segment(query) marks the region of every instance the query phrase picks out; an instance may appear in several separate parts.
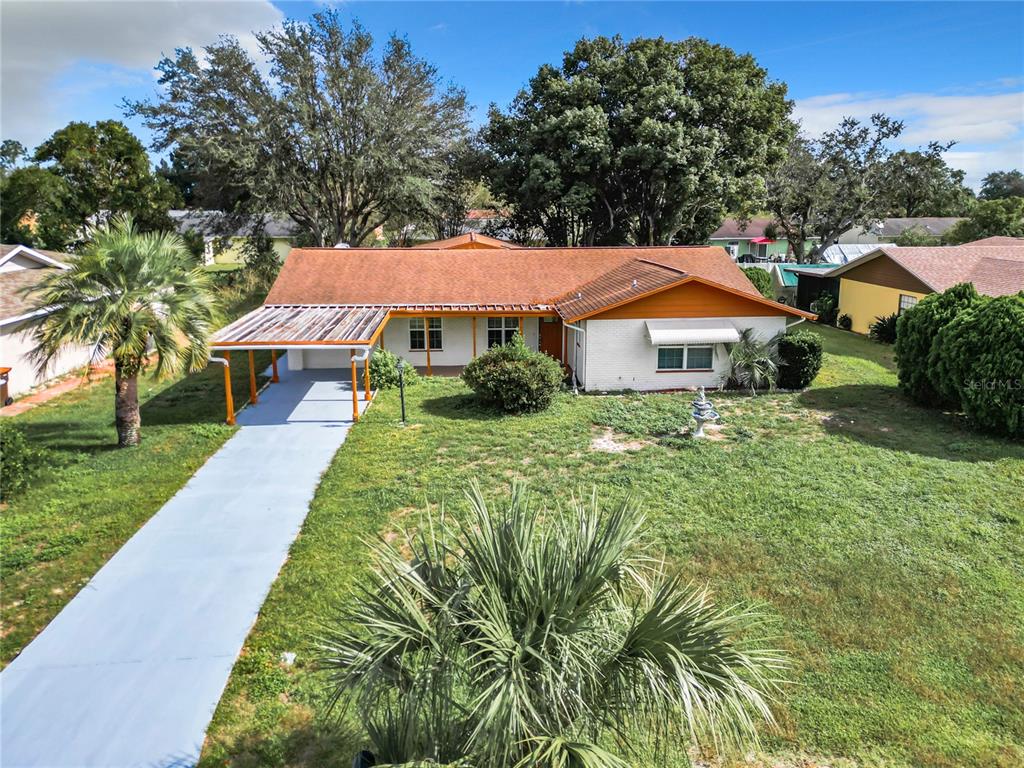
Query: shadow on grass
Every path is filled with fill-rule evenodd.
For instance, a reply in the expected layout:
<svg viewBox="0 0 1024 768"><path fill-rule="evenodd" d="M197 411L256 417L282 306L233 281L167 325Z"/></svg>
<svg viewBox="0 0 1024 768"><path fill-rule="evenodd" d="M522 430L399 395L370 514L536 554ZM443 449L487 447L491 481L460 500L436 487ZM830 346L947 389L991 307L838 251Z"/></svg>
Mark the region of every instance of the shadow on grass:
<svg viewBox="0 0 1024 768"><path fill-rule="evenodd" d="M916 405L907 400L896 387L875 385L853 384L808 390L798 396L798 401L804 406L831 413L822 422L827 432L848 437L873 446L952 461L992 461L1013 457L1024 458L1024 446L1011 441L981 433L956 416Z"/></svg>
<svg viewBox="0 0 1024 768"><path fill-rule="evenodd" d="M260 732L245 732L232 739L209 740L197 768L218 768L228 763L234 768L262 768L266 766L284 764L298 768L348 768L359 751L367 748L365 737L351 724L320 718L293 724L283 724L273 731L274 735L269 738Z"/></svg>
<svg viewBox="0 0 1024 768"><path fill-rule="evenodd" d="M191 424L224 422L226 415L223 369L220 365L210 365L206 369L178 380L140 406L143 428L147 425ZM247 363L243 356L231 365L233 399L236 411L249 400L249 377ZM270 354L261 352L256 355L256 371L263 371L270 364ZM267 381L267 377L258 373L256 386L260 387Z"/></svg>
<svg viewBox="0 0 1024 768"><path fill-rule="evenodd" d="M472 393L464 393L460 394L427 398L414 405L431 415L443 418L480 421L491 421L500 419L505 415L497 410L480 403Z"/></svg>

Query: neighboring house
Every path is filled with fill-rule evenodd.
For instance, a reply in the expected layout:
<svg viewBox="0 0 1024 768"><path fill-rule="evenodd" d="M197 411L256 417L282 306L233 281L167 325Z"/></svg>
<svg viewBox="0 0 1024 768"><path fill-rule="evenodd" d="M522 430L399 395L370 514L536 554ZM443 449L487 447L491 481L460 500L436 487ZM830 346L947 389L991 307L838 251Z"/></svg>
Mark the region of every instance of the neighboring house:
<svg viewBox="0 0 1024 768"><path fill-rule="evenodd" d="M930 293L943 291L958 283L972 283L980 294L992 296L1008 295L1024 290L1024 239L1006 238L991 238L958 246L916 247L881 247L827 273L828 277L839 278L839 312L853 318L852 330L865 334L876 317L902 312Z"/></svg>
<svg viewBox="0 0 1024 768"><path fill-rule="evenodd" d="M771 238L766 235L766 229L770 231L773 221L770 217L751 218L744 226L739 220L731 218L725 219L721 226L709 236L709 245L724 247L733 260L746 262L763 261L784 261L791 252L788 240L784 237ZM813 241L809 239L805 245L807 249L813 247Z"/></svg>
<svg viewBox="0 0 1024 768"><path fill-rule="evenodd" d="M497 248L504 249L517 249L523 247L510 241L496 238L474 232L470 232L446 239L427 242L417 245L416 248L447 249L493 249Z"/></svg>
<svg viewBox="0 0 1024 768"><path fill-rule="evenodd" d="M196 210L170 210L169 214L179 234L184 235L190 232L202 236L204 243L204 264L240 264L244 262L243 246L246 239L252 235L261 217L246 215L231 215L218 211ZM274 250L282 261L287 256L300 230L292 218L285 215L264 216L264 234L271 239Z"/></svg>
<svg viewBox="0 0 1024 768"><path fill-rule="evenodd" d="M779 263L773 265L771 271L773 295L776 300L801 309L809 310L810 304L820 293L828 290L828 284L821 282L823 276L836 266L832 264L809 264Z"/></svg>
<svg viewBox="0 0 1024 768"><path fill-rule="evenodd" d="M858 244L846 243L838 243L826 247L819 255L822 263L832 266L845 264L852 260L881 247L885 247L893 245L892 243Z"/></svg>
<svg viewBox="0 0 1024 768"><path fill-rule="evenodd" d="M859 226L852 228L841 234L838 240L838 244L880 244L892 241L908 230L918 230L924 234L940 237L949 229L962 219L958 217L903 217L901 218L887 218L865 227Z"/></svg>
<svg viewBox="0 0 1024 768"><path fill-rule="evenodd" d="M50 379L86 365L90 362L93 351L92 346L74 346L67 349L54 359L43 375L38 374L30 355L35 346L32 336L37 322L47 314L47 310L35 310L33 297L24 293L54 271L70 269L66 261L74 256L17 245L0 245L0 369L11 369L6 373L8 397L17 396Z"/></svg>
<svg viewBox="0 0 1024 768"><path fill-rule="evenodd" d="M376 346L383 346L430 372L455 372L480 353L521 333L527 344L563 362L580 387L590 390L663 390L722 385L730 374L729 348L746 328L766 340L811 315L762 297L723 249L715 247L518 248L513 255L500 248L424 249L293 249L263 305L213 336L214 350L270 349L287 351L290 369L351 367L355 385L357 360Z"/></svg>

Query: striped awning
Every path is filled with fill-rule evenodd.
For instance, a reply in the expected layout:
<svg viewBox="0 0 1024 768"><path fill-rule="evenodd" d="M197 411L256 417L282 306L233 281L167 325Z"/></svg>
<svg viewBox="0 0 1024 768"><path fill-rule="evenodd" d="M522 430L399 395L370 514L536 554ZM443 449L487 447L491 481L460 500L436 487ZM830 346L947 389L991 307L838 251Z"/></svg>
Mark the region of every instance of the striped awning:
<svg viewBox="0 0 1024 768"><path fill-rule="evenodd" d="M214 334L210 344L212 349L267 347L282 349L315 345L364 346L372 344L388 317L389 307L379 306L307 305L265 305L252 311Z"/></svg>

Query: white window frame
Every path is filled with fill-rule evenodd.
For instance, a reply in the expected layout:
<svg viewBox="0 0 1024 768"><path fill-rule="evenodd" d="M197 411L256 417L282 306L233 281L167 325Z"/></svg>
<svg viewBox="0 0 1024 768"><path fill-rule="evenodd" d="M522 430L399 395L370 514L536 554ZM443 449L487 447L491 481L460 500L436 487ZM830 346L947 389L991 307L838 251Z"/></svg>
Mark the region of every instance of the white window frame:
<svg viewBox="0 0 1024 768"><path fill-rule="evenodd" d="M901 314L905 311L916 306L919 301L918 297L900 293L898 301L898 310L897 314ZM907 299L910 303L906 306L904 306L904 299Z"/></svg>
<svg viewBox="0 0 1024 768"><path fill-rule="evenodd" d="M431 352L439 351L443 351L443 320L439 317L419 317L415 318L409 318L409 352L426 352L428 345ZM414 347L412 334L415 332L424 333L424 347ZM430 337L432 332L437 332L440 336L440 342L439 346L432 346L430 342Z"/></svg>
<svg viewBox="0 0 1024 768"><path fill-rule="evenodd" d="M494 346L498 346L491 343L491 332L499 332L501 336L501 341L499 345L509 344L517 333L519 333L519 317L487 317L487 334L486 341L488 350ZM500 323L499 327L492 327L492 321L497 321Z"/></svg>
<svg viewBox="0 0 1024 768"><path fill-rule="evenodd" d="M694 344L692 345L662 345L657 347L656 372L705 372L713 370L714 362L715 344ZM660 351L663 349L683 349L683 367L679 368L664 368L660 367ZM708 367L702 367L698 368L690 367L690 349L709 349L711 352L711 365Z"/></svg>

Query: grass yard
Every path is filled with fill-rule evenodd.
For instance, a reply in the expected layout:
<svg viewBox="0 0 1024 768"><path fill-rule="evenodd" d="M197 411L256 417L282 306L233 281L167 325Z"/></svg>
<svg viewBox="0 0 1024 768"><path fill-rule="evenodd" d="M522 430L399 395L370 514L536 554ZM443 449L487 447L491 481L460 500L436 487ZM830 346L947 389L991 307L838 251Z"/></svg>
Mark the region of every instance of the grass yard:
<svg viewBox="0 0 1024 768"><path fill-rule="evenodd" d="M101 379L10 419L23 427L30 442L44 451L44 465L30 481L29 487L0 512L3 546L0 555L0 663L6 665L63 607L121 545L165 503L236 429L224 425L223 372L219 365L192 376L160 382L144 376L139 379L143 443L136 448L118 450L114 421L113 377ZM248 400L248 370L244 356L236 356L231 378L236 408ZM231 315L241 314L253 301L246 301L231 309ZM258 356L260 368L269 364L269 352Z"/></svg>
<svg viewBox="0 0 1024 768"><path fill-rule="evenodd" d="M397 393L384 393L350 435L322 481L304 527L235 668L210 730L203 766L348 766L362 737L353 727L320 717L324 694L310 666L316 632L341 607L366 566L363 539L380 535L397 542L400 528L416 524L424 505L446 503L455 513L463 508L462 489L475 477L493 498L505 493L511 477L526 478L537 498L548 504L595 484L608 504L630 492L643 499L651 528L670 559L694 579L710 582L721 599L758 602L793 660L792 680L778 706L780 732L766 737L765 752L795 765L801 756L844 758L861 765L1020 766L1024 759L1024 446L973 434L948 417L911 406L896 392L890 350L845 332L821 328L829 354L816 386L803 394L713 396L726 421L716 438L697 444L673 434L687 420L689 395L561 398L543 415L501 418L478 410L458 380L430 379L408 390L411 426L399 427ZM294 667L278 663L284 650L298 653Z"/></svg>

